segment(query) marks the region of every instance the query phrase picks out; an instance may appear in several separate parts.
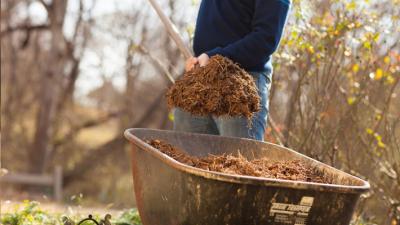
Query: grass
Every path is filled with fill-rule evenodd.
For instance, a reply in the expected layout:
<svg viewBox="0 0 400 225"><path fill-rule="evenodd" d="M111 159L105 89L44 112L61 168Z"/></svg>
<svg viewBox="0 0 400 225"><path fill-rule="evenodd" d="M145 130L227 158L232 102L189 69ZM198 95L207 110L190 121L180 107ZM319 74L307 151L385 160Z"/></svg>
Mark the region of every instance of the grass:
<svg viewBox="0 0 400 225"><path fill-rule="evenodd" d="M87 148L94 148L103 144L111 140L117 135L118 135L117 125L115 121L110 121L106 123L101 125L90 128L85 129L80 131L77 137L77 142L82 145L83 145Z"/></svg>
<svg viewBox="0 0 400 225"><path fill-rule="evenodd" d="M78 222L87 217L79 214L79 212L72 212L67 213L51 212L47 210L43 210L40 206L40 203L35 201L24 201L23 203L15 206L13 210L6 213L2 214L0 220L1 224L6 225L64 225L65 218L68 218L68 221L73 221L74 223L69 224L78 224ZM116 225L142 225L140 221L139 215L137 209L130 209L120 213L116 217L111 219L111 224ZM94 214L93 218L99 221L103 218L99 215ZM88 221L81 224L82 225L88 225L95 223Z"/></svg>

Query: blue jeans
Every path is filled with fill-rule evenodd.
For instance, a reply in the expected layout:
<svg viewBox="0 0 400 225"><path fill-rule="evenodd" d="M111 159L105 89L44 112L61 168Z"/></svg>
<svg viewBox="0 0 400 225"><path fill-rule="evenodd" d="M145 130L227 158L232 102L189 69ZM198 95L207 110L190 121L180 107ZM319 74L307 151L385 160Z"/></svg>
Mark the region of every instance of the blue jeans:
<svg viewBox="0 0 400 225"><path fill-rule="evenodd" d="M174 108L174 130L179 131L187 132L208 134L235 137L254 139L262 141L264 140L264 135L267 124L269 97L269 92L271 81L271 73L249 72L254 77L258 90L261 101L261 109L252 119L252 124L245 118L240 116L236 117L230 117L226 116L218 117L210 115L204 116L195 116L178 108Z"/></svg>

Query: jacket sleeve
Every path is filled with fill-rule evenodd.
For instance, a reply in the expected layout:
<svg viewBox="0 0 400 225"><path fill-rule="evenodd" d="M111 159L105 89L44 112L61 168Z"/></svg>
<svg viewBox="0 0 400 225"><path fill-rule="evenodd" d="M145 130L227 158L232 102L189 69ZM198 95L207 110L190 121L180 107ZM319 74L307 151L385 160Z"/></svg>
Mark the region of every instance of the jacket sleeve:
<svg viewBox="0 0 400 225"><path fill-rule="evenodd" d="M239 64L246 67L257 67L265 63L277 48L279 44L284 28L290 6L290 0L256 0L254 15L252 22L252 31L241 39L224 47L218 47L206 53L211 57L211 56L219 54L229 58Z"/></svg>

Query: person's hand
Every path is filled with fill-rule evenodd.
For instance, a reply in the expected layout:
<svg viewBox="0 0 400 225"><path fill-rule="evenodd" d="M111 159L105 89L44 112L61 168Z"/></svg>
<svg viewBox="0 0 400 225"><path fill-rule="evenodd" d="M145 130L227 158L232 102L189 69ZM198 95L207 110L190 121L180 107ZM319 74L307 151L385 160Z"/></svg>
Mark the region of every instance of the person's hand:
<svg viewBox="0 0 400 225"><path fill-rule="evenodd" d="M208 64L209 60L209 56L206 54L204 53L200 55L197 59L198 59L198 64L199 62L200 67L206 66Z"/></svg>
<svg viewBox="0 0 400 225"><path fill-rule="evenodd" d="M190 57L192 58L187 59L185 67L185 71L187 72L191 70L191 68L192 70L194 66L199 63L198 58L194 57Z"/></svg>
<svg viewBox="0 0 400 225"><path fill-rule="evenodd" d="M209 61L209 56L207 54L203 53L198 57L197 58L195 57L189 58L186 62L185 68L186 72L190 71L192 68L198 64L201 68L202 67L207 65Z"/></svg>

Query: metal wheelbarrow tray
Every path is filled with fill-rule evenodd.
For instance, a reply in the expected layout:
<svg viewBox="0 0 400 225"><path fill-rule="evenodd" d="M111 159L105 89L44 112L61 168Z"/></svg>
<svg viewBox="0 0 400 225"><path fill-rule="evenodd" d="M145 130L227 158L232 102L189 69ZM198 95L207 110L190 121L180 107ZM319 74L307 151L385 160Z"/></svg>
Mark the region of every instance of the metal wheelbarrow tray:
<svg viewBox="0 0 400 225"><path fill-rule="evenodd" d="M298 225L302 224L319 225L348 225L350 221L360 195L369 189L369 184L365 181L291 150L274 144L244 139L207 135L147 129L130 129L124 132L126 137L133 144L132 153L132 168L136 201L142 221L144 225L256 225L267 224ZM335 182L342 185L292 181L226 174L208 171L188 166L178 162L144 142L151 139L164 140L194 156L205 156L209 154L219 155L225 153L237 154L239 150L243 156L250 159L266 157L276 160L300 160L320 170L331 178Z"/></svg>

